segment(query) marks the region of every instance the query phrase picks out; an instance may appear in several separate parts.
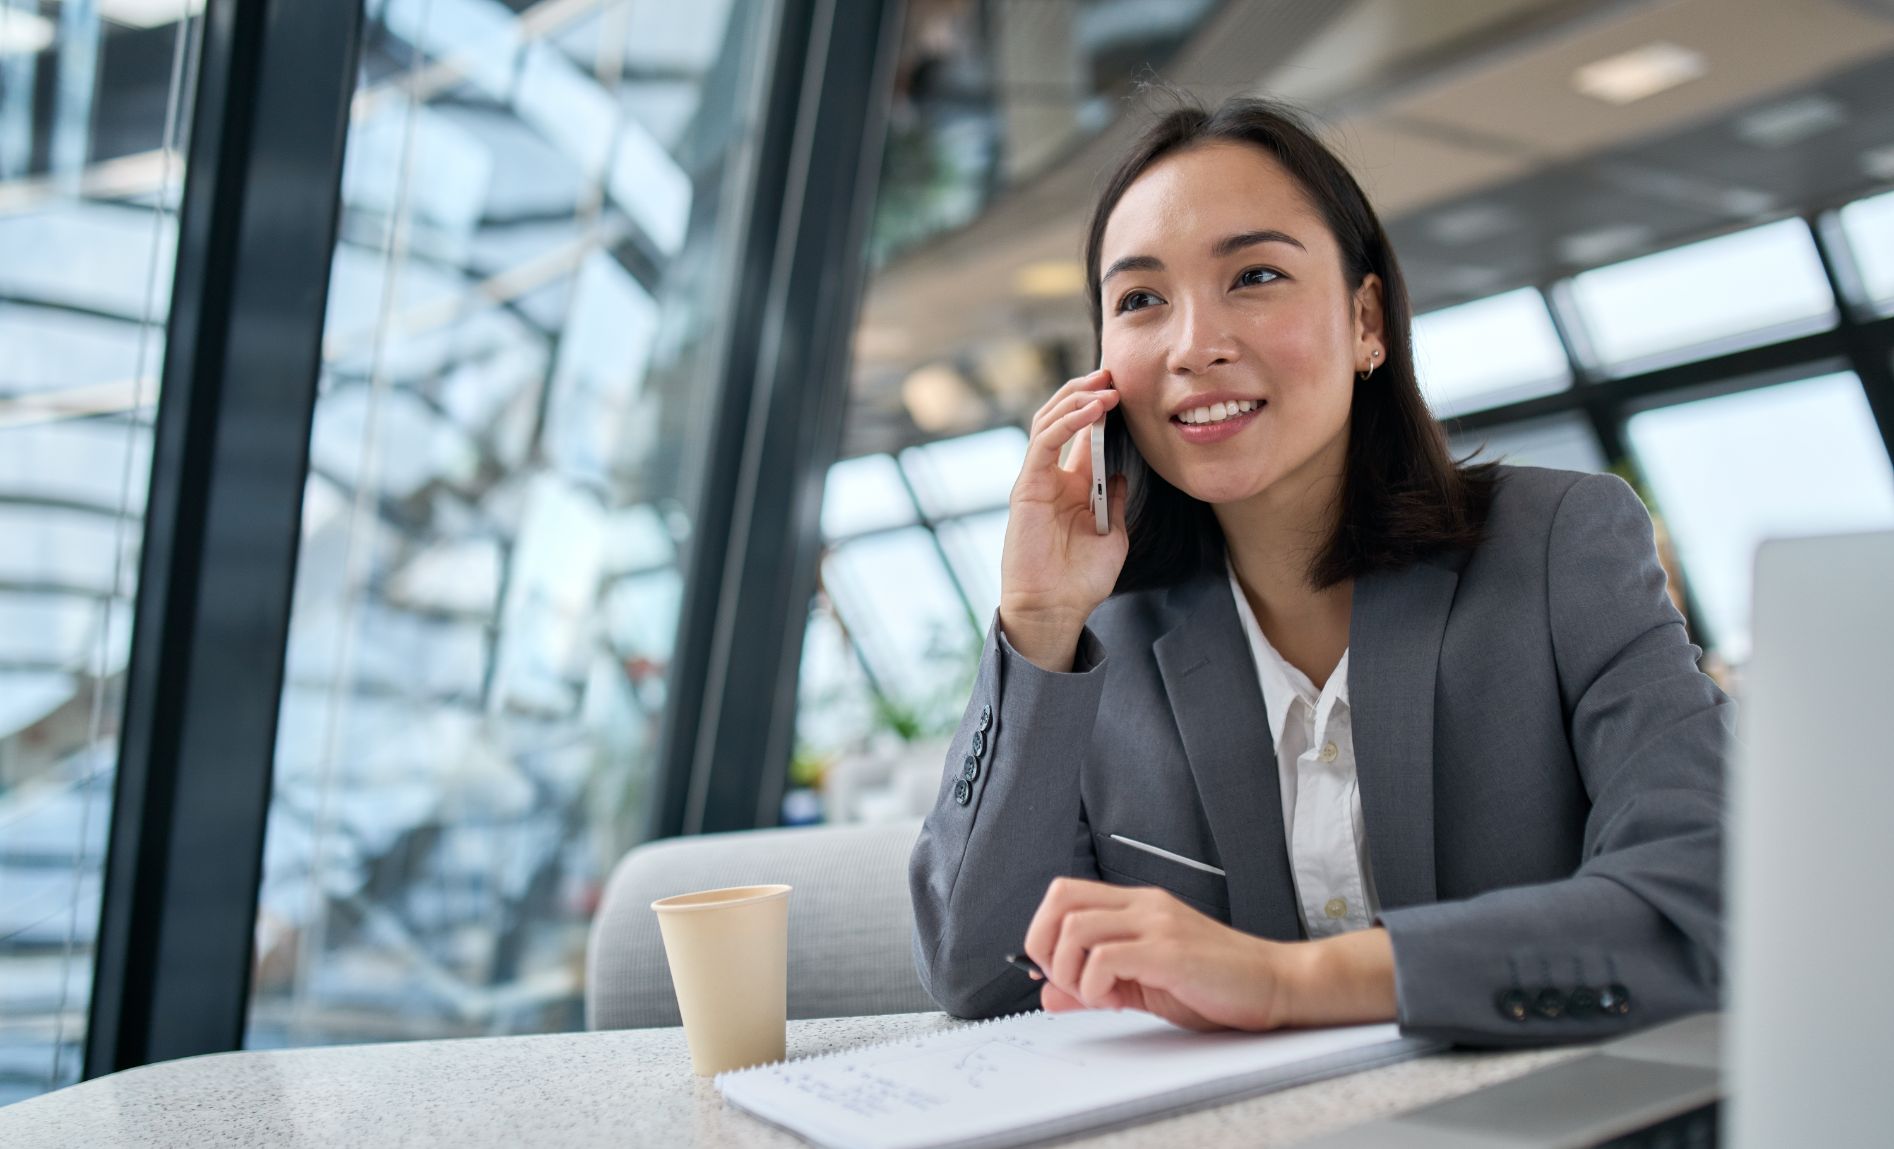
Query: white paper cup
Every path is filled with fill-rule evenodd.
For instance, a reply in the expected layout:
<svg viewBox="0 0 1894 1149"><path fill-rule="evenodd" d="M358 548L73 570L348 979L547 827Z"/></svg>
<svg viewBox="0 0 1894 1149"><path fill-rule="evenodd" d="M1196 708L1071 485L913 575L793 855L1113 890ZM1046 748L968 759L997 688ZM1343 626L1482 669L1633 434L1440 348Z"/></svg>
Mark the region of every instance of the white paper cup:
<svg viewBox="0 0 1894 1149"><path fill-rule="evenodd" d="M683 894L654 901L651 908L656 911L695 1073L703 1076L784 1059L786 1046L787 910L790 886L778 884L736 887Z"/></svg>

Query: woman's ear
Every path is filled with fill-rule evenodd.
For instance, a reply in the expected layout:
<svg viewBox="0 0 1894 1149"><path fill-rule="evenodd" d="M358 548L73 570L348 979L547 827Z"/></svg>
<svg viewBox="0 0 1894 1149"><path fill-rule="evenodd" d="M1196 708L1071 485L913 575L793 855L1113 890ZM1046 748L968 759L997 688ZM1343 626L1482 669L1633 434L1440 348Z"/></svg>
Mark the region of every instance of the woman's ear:
<svg viewBox="0 0 1894 1149"><path fill-rule="evenodd" d="M1357 371L1366 370L1370 364L1385 363L1387 359L1383 283L1377 274L1369 273L1356 290L1354 300Z"/></svg>

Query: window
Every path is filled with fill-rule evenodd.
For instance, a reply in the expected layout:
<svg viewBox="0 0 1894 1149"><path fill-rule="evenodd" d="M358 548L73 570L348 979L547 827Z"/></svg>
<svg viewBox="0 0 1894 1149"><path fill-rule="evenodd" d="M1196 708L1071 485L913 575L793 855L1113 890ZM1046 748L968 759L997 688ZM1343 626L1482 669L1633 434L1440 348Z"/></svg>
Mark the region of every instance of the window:
<svg viewBox="0 0 1894 1149"><path fill-rule="evenodd" d="M999 604L1001 563L1005 533L1010 512L1003 508L942 524L938 533L954 574L965 591L973 613L982 629L988 624Z"/></svg>
<svg viewBox="0 0 1894 1149"><path fill-rule="evenodd" d="M122 710L170 289L188 128L172 66L185 58L202 22L172 19L143 30L122 29L90 5L41 6L0 1L0 366L0 742L0 1106L75 1082L81 1074ZM102 167L123 178L95 182Z"/></svg>
<svg viewBox="0 0 1894 1149"><path fill-rule="evenodd" d="M978 641L965 600L946 568L932 532L918 526L863 537L837 546L823 562L823 582L886 701L915 712L925 724L937 724L947 713L957 715L965 699L953 695L968 684Z"/></svg>
<svg viewBox="0 0 1894 1149"><path fill-rule="evenodd" d="M1571 282L1572 298L1599 365L1612 374L1625 374L1662 363L1772 342L1832 326L1837 318L1835 303L1809 229L1800 219L1789 219L1582 273Z"/></svg>
<svg viewBox="0 0 1894 1149"><path fill-rule="evenodd" d="M1001 557L1011 488L1023 461L1028 439L1019 428L1010 426L904 449L898 459L874 454L833 464L824 490L823 527L831 546L822 563L822 586L810 611L799 685L794 786L822 785L825 815L844 819L902 815L912 797L902 786L877 798L857 785L864 776L880 778L897 742L925 742L950 727L961 712L986 629L999 603ZM785 817L808 792L785 798Z"/></svg>
<svg viewBox="0 0 1894 1149"><path fill-rule="evenodd" d="M1533 288L1526 288L1418 316L1413 327L1416 367L1423 391L1437 417L1445 418L1555 392L1571 385L1569 362L1542 296Z"/></svg>
<svg viewBox="0 0 1894 1149"><path fill-rule="evenodd" d="M885 454L859 457L833 464L826 479L822 512L823 531L826 538L837 539L868 532L913 524L918 518L914 502L906 487L901 470L893 458Z"/></svg>
<svg viewBox="0 0 1894 1149"><path fill-rule="evenodd" d="M1839 216L1867 301L1881 314L1894 313L1894 191L1850 204L1840 210Z"/></svg>
<svg viewBox="0 0 1894 1149"><path fill-rule="evenodd" d="M1894 527L1894 475L1857 377L1848 371L1645 411L1632 417L1627 425L1631 445L1657 506L1676 541L1690 587L1720 654L1739 664L1748 654L1750 587L1755 546L1766 537L1825 534Z"/></svg>
<svg viewBox="0 0 1894 1149"><path fill-rule="evenodd" d="M936 521L961 514L1006 506L1025 457L1028 440L1023 430L1012 426L936 442L902 451L901 462L923 511Z"/></svg>
<svg viewBox="0 0 1894 1149"><path fill-rule="evenodd" d="M1464 456L1478 448L1483 450L1479 461L1499 461L1515 465L1593 472L1605 470L1608 462L1588 421L1581 415L1568 414L1537 420L1511 423L1488 431L1463 433L1452 438L1451 449L1456 458Z"/></svg>
<svg viewBox="0 0 1894 1149"><path fill-rule="evenodd" d="M611 865L643 834L685 580L681 542L691 532L710 412L703 385L723 342L731 249L743 211L772 6L727 0L681 5L509 5L498 0L372 0L349 135L269 816L248 1045L269 1046L579 1028L587 918Z"/></svg>

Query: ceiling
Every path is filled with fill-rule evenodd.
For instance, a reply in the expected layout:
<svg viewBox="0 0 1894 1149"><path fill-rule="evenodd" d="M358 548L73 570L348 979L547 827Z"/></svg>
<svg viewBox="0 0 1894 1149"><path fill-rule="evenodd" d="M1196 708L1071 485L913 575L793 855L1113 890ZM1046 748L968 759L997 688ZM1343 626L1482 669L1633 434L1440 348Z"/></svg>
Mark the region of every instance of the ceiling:
<svg viewBox="0 0 1894 1149"><path fill-rule="evenodd" d="M1375 202L1400 252L1417 308L1425 310L1532 283L1783 214L1821 209L1894 182L1894 3L1868 0L1365 0L1345 3L1229 1L1173 57L1161 78L1209 102L1247 91L1287 98L1310 110ZM1084 216L1099 175L1143 122L1135 114L1110 123L1029 182L1002 192L973 223L899 257L872 277L864 298L844 455L889 449L935 435L917 428L902 401L902 383L917 366L953 363L984 400L959 430L1013 420L1038 400L1059 369L1081 370L1091 333L1080 294L1022 296L1013 286L1022 267L1076 263ZM1572 77L1583 66L1653 43L1675 44L1699 55L1703 74L1668 90L1621 106L1578 92Z"/></svg>

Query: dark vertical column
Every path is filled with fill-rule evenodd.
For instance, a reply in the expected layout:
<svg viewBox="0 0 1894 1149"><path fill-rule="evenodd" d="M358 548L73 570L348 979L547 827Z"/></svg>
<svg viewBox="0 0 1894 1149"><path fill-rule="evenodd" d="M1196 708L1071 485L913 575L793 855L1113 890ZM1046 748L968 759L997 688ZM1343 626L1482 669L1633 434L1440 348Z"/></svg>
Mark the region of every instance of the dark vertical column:
<svg viewBox="0 0 1894 1149"><path fill-rule="evenodd" d="M249 992L255 910L325 302L337 218L341 162L358 54L360 0L208 0L177 251L97 952L86 1060L87 1077L159 1060L240 1047Z"/></svg>
<svg viewBox="0 0 1894 1149"><path fill-rule="evenodd" d="M735 264L722 374L712 381L716 394L689 546L684 562L685 590L680 610L677 644L667 678L667 701L659 739L659 768L648 828L653 838L683 834L698 733L722 601L723 579L764 326L784 220L804 72L817 0L779 0L765 93L757 102L760 119L748 211Z"/></svg>
<svg viewBox="0 0 1894 1149"><path fill-rule="evenodd" d="M735 330L756 333L756 343L733 356L723 417L740 448L712 461L725 472L727 504L699 520L723 531L694 552L664 750L665 771L655 826L660 835L773 825L791 750L801 646L820 546L819 516L824 478L839 446L849 369L849 353L863 275L863 245L874 196L903 6L893 0L787 0L784 53L802 28L800 68L781 65L771 93L796 111L789 124L771 116L770 129L784 131L778 220L757 230L774 236L764 296L755 312L736 316Z"/></svg>
<svg viewBox="0 0 1894 1149"><path fill-rule="evenodd" d="M1572 391L1577 396L1581 412L1588 422L1609 465L1621 464L1628 456L1621 429L1621 413L1599 389L1600 378L1592 365L1588 339L1582 335L1575 307L1557 297L1555 285L1542 284L1540 290L1573 378Z"/></svg>
<svg viewBox="0 0 1894 1149"><path fill-rule="evenodd" d="M1846 242L1837 228L1824 228L1817 219L1809 219L1826 278L1837 305L1839 321L1837 329L1851 367L1859 377L1885 449L1894 463L1894 363L1890 362L1890 347L1886 335L1889 321L1867 322L1858 314L1854 274L1844 274L1842 263L1849 256L1834 249Z"/></svg>

